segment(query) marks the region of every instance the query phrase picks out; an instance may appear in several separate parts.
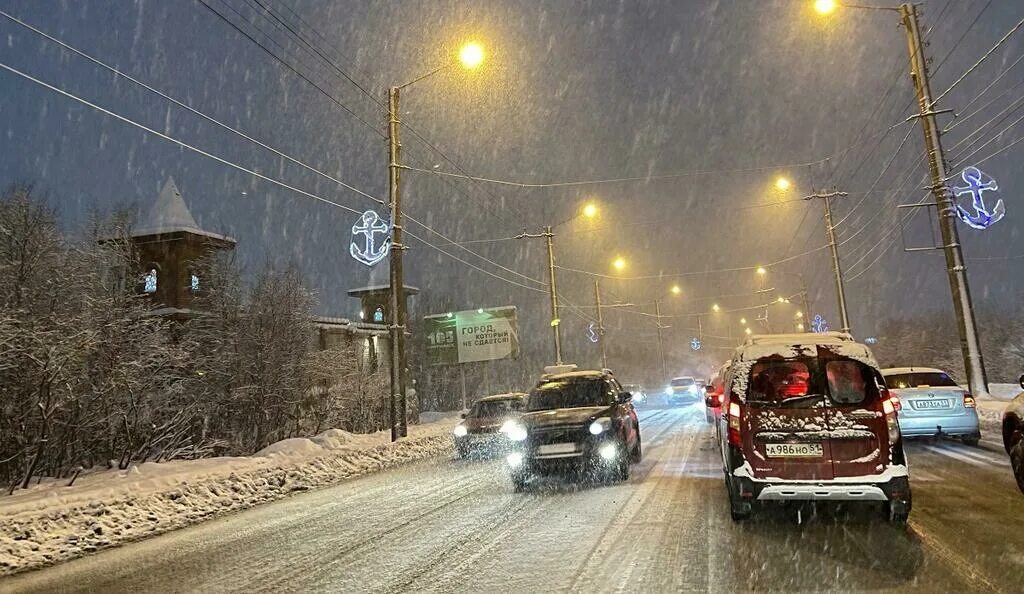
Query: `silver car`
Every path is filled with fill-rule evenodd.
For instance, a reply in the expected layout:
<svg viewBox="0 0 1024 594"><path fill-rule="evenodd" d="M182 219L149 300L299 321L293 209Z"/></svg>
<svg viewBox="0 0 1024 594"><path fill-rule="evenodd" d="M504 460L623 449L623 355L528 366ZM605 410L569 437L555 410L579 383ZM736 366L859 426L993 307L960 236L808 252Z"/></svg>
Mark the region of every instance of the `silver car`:
<svg viewBox="0 0 1024 594"><path fill-rule="evenodd" d="M906 437L937 436L958 436L967 445L977 445L981 437L975 400L964 387L959 386L946 372L939 369L923 367L906 367L882 369L886 384L892 395L898 398L900 405L898 416L902 434Z"/></svg>

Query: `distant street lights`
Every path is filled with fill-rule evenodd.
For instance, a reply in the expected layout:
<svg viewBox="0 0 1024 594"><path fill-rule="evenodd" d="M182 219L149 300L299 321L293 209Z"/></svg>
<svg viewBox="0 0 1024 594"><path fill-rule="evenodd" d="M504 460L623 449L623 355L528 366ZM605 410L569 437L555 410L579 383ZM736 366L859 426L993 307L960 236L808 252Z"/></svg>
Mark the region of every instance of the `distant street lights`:
<svg viewBox="0 0 1024 594"><path fill-rule="evenodd" d="M461 48L456 59L451 59L437 68L402 85L390 87L388 91L388 138L389 204L391 213L390 238L390 300L389 325L391 344L390 370L391 388L390 415L392 442L407 435L406 415L407 411L405 367L406 362L405 345L405 332L407 321L402 262L403 253L406 248L402 242L403 229L400 184L401 156L399 106L400 90L459 64L468 69L475 69L484 62L484 52L482 46L476 42L469 42Z"/></svg>

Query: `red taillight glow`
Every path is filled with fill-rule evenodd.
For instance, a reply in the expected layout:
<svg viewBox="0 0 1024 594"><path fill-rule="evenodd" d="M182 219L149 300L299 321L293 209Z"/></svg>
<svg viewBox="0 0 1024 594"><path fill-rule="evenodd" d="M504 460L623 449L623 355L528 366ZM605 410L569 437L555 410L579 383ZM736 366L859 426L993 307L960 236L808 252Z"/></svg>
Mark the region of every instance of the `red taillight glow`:
<svg viewBox="0 0 1024 594"><path fill-rule="evenodd" d="M724 393L718 393L716 397L718 404L721 405L724 401Z"/></svg>
<svg viewBox="0 0 1024 594"><path fill-rule="evenodd" d="M882 406L883 412L887 415L891 415L895 414L895 406L891 399L887 399L882 401Z"/></svg>
<svg viewBox="0 0 1024 594"><path fill-rule="evenodd" d="M742 409L737 402L732 401L729 406L728 415L728 440L731 445L741 446L740 425Z"/></svg>
<svg viewBox="0 0 1024 594"><path fill-rule="evenodd" d="M969 394L964 394L964 398L963 403L965 408L976 408L976 402L973 396Z"/></svg>

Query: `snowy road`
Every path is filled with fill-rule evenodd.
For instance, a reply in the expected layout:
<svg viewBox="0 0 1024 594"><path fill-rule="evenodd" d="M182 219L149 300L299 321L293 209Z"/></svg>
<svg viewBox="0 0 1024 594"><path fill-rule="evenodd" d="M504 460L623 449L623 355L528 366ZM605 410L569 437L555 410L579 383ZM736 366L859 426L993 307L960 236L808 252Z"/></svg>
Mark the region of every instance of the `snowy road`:
<svg viewBox="0 0 1024 594"><path fill-rule="evenodd" d="M0 581L1 591L344 591L348 592L453 591L674 591L827 590L1018 591L1024 580L1024 498L1017 490L1003 456L954 443L914 443L909 449L915 502L909 529L901 530L880 522L874 514L821 513L798 524L795 511L774 513L737 526L730 521L713 441L700 408L642 412L645 458L627 484L576 488L557 486L515 495L497 462L437 462L414 465L358 479L47 569Z"/></svg>

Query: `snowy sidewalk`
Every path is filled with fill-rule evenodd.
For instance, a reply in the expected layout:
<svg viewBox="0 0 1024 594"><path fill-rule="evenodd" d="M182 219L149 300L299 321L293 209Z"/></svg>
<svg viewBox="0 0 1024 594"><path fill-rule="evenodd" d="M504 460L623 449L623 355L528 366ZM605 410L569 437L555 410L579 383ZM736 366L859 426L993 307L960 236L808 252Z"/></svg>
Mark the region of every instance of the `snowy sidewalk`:
<svg viewBox="0 0 1024 594"><path fill-rule="evenodd" d="M409 437L392 445L387 431L361 436L332 428L312 438L294 438L278 442L251 456L215 458L134 465L127 470L102 471L81 476L70 488L66 479L46 482L10 496L0 496L0 576L56 563L112 546L173 530L223 514L285 497L289 494L330 485L353 477L450 452L452 445L450 433L458 418L431 414L431 422L410 427Z"/></svg>

